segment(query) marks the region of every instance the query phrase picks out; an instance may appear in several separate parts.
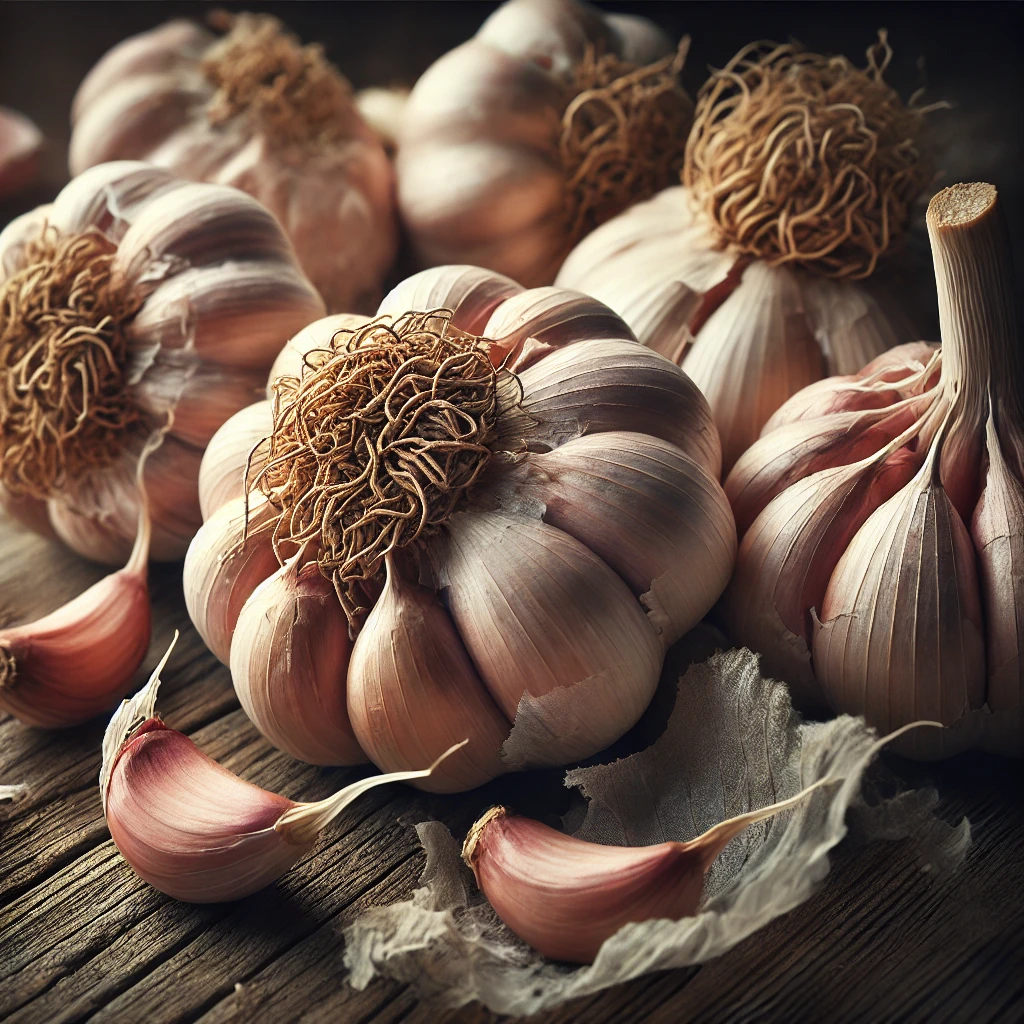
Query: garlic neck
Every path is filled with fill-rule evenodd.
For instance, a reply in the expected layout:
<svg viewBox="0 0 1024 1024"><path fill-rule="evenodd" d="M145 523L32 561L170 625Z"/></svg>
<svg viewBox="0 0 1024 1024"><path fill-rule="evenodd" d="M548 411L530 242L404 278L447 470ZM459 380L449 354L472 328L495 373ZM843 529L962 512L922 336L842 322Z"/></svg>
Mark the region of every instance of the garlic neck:
<svg viewBox="0 0 1024 1024"><path fill-rule="evenodd" d="M206 110L209 122L216 127L243 116L276 147L297 146L308 151L336 142L350 134L350 122L354 112L350 84L324 56L319 45L303 45L272 16L245 13L214 18L215 27L230 29L226 35L209 49L200 66L203 73L216 91Z"/></svg>
<svg viewBox="0 0 1024 1024"><path fill-rule="evenodd" d="M566 177L566 214L569 249L592 230L632 205L678 182L687 138L693 117L693 104L678 82L689 44L688 36L681 43L678 52L648 66L638 67L609 54L598 54L591 46L567 76L566 89L569 98L563 117L558 149Z"/></svg>
<svg viewBox="0 0 1024 1024"><path fill-rule="evenodd" d="M937 283L942 351L941 386L967 415L976 414L979 431L987 420L989 395L1006 410L1015 410L1019 419L1024 372L1015 319L1012 258L1007 227L998 203L997 188L987 183L957 184L938 193L928 205L927 220Z"/></svg>
<svg viewBox="0 0 1024 1024"><path fill-rule="evenodd" d="M137 311L138 301L112 281L111 266L116 247L99 231L64 236L48 226L23 249L21 267L0 285L0 475L0 481L10 492L45 500L74 479L110 464L122 450L126 429L141 416L125 391L126 346L120 326Z"/></svg>

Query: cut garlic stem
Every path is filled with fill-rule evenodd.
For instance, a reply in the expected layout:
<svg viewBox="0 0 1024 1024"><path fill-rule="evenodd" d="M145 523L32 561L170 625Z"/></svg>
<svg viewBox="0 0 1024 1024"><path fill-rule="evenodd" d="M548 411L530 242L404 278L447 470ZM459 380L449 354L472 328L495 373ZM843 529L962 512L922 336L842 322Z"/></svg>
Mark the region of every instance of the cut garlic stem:
<svg viewBox="0 0 1024 1024"><path fill-rule="evenodd" d="M245 897L277 879L311 848L319 833L362 794L382 784L424 778L461 745L450 748L427 769L371 777L354 783L322 801L300 804L244 781L203 754L190 739L153 716L161 672L170 653L170 649L143 690L115 712L104 739L104 760L100 778L105 814L115 844L136 873L163 893L188 902L217 902Z"/></svg>

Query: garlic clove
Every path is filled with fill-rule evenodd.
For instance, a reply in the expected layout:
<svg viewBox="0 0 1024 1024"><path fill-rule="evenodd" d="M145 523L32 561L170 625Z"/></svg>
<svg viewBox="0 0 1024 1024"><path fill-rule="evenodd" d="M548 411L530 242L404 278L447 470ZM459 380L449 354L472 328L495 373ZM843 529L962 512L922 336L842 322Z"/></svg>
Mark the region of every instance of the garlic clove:
<svg viewBox="0 0 1024 1024"><path fill-rule="evenodd" d="M243 606L255 588L279 568L269 528L276 514L263 495L250 494L248 508L248 532L246 528L246 497L234 499L216 510L195 535L186 554L183 573L184 596L190 618L210 650L226 665L229 661L232 634Z"/></svg>
<svg viewBox="0 0 1024 1024"><path fill-rule="evenodd" d="M345 788L323 801L300 804L247 783L202 753L187 736L168 727L154 715L156 696L168 652L145 688L116 712L104 736L100 788L107 823L117 848L140 877L164 893L187 902L218 902L242 898L275 881L312 847L319 833L359 795L379 785L428 776L434 768L367 778Z"/></svg>
<svg viewBox="0 0 1024 1024"><path fill-rule="evenodd" d="M346 675L352 650L346 618L333 587L313 562L300 568L301 555L297 555L255 589L240 610L231 640L230 665L233 683L243 709L257 728L278 748L307 763L322 765L348 765L364 763L367 759L353 731L346 706Z"/></svg>
<svg viewBox="0 0 1024 1024"><path fill-rule="evenodd" d="M615 570L638 596L666 648L691 629L710 610L730 579L736 552L736 533L731 510L720 483L670 443L640 434L604 432L572 440L548 453L528 454L511 474L518 495L538 498L544 505L544 521L581 541Z"/></svg>
<svg viewBox="0 0 1024 1024"><path fill-rule="evenodd" d="M826 703L811 666L812 610L821 608L829 581L845 549L869 516L912 478L919 462L914 453L903 447L885 459L875 457L854 465L825 469L795 482L770 502L746 533L737 556L735 573L722 602L722 612L731 640L760 654L763 674L789 683L797 708L822 710Z"/></svg>
<svg viewBox="0 0 1024 1024"><path fill-rule="evenodd" d="M524 290L521 285L499 273L470 265L455 264L434 267L407 278L389 292L380 305L378 315L400 316L410 310L428 310L444 308L452 310L452 326L471 334L482 335L489 318L499 305Z"/></svg>
<svg viewBox="0 0 1024 1024"><path fill-rule="evenodd" d="M504 807L493 807L471 828L463 848L463 857L496 913L515 934L550 959L584 964L593 962L604 942L627 923L655 919L675 921L698 913L707 870L730 841L750 825L789 808L830 780L826 778L782 802L723 821L690 842L669 842L643 847L606 846L569 836L530 818L509 813Z"/></svg>
<svg viewBox="0 0 1024 1024"><path fill-rule="evenodd" d="M272 366L266 386L266 394L268 398L273 398L275 382L285 376L297 378L301 378L306 358L312 351L329 348L331 340L339 331L355 330L369 322L371 318L363 315L355 314L336 314L318 319L306 326L291 338L281 350ZM270 433L269 429L264 436Z"/></svg>
<svg viewBox="0 0 1024 1024"><path fill-rule="evenodd" d="M147 575L151 529L148 507L143 503L139 513L135 543L127 564L117 572L111 573L57 610L31 623L0 630L0 708L28 725L49 728L64 728L81 724L115 703L127 691L150 646L151 620Z"/></svg>
<svg viewBox="0 0 1024 1024"><path fill-rule="evenodd" d="M515 359L529 338L544 346L563 347L577 342L604 339L635 341L632 333L622 320L607 306L583 294L553 287L530 289L503 302L490 318L483 332L484 336L495 341L498 348L516 370Z"/></svg>
<svg viewBox="0 0 1024 1024"><path fill-rule="evenodd" d="M463 736L470 742L417 787L434 792L459 792L479 786L507 770L499 752L512 727L485 688L447 611L432 591L402 578L389 554L385 587L355 640L348 678L348 708L358 741L377 766L386 771L402 770L431 760Z"/></svg>
<svg viewBox="0 0 1024 1024"><path fill-rule="evenodd" d="M936 452L940 446L934 446L917 476L873 513L855 535L831 577L814 630L813 659L816 676L832 707L845 713L862 714L884 732L923 717L951 726L985 701L985 655L978 574L971 537L938 480ZM941 734L915 737L899 746L919 757L946 756L956 739Z"/></svg>
<svg viewBox="0 0 1024 1024"><path fill-rule="evenodd" d="M972 521L972 534L978 555L978 567L987 638L987 703L995 718L1003 715L1020 716L1024 707L1024 610L1024 487L1019 476L1012 472L1003 451L1003 446L991 414L987 424L988 469L983 491ZM1009 746L1001 744L1002 752L1020 754L1021 734L1019 728L1008 733L1014 738ZM1019 439L1008 439L1018 467L1024 464L1024 446Z"/></svg>
<svg viewBox="0 0 1024 1024"><path fill-rule="evenodd" d="M79 86L72 102L71 119L73 125L77 123L83 111L115 84L140 73L160 73L174 69L199 56L213 41L213 35L195 22L185 19L175 19L147 32L127 38L111 49L87 74Z"/></svg>
<svg viewBox="0 0 1024 1024"><path fill-rule="evenodd" d="M784 267L770 268L757 261L746 268L737 287L704 324L681 365L707 399L722 441L724 472L728 472L739 457L758 439L762 429L774 411L796 392L823 377L825 368L820 349L808 325L795 275Z"/></svg>
<svg viewBox="0 0 1024 1024"><path fill-rule="evenodd" d="M203 266L182 270L154 288L127 329L128 342L134 350L161 347L194 351L197 357L234 368L262 371L281 348L281 341L324 313L323 301L297 267L265 258L249 260L236 258L245 250L245 243L238 242L235 257L218 266ZM195 246L204 245L200 222L192 223ZM261 216L272 219L265 211Z"/></svg>
<svg viewBox="0 0 1024 1024"><path fill-rule="evenodd" d="M210 518L215 511L231 500L243 497L246 492L246 471L248 465L253 477L258 473L265 461L255 449L273 430L272 402L265 399L247 406L224 421L222 425L214 434L204 452L199 473L199 501L204 521Z"/></svg>
<svg viewBox="0 0 1024 1024"><path fill-rule="evenodd" d="M606 431L627 431L647 434L671 442L717 479L721 466L721 447L706 401L691 380L667 359L633 342L606 339L580 342L567 349L558 349L519 374L523 392L522 410L538 422L525 440L557 445L577 435Z"/></svg>
<svg viewBox="0 0 1024 1024"><path fill-rule="evenodd" d="M542 522L490 512L456 512L432 549L431 560L439 574L451 615L471 658L495 702L510 722L525 714L534 730L544 733L544 743L536 743L518 766L566 763L593 754L617 738L641 716L655 690L664 654L660 639L627 586L600 558L572 537Z"/></svg>

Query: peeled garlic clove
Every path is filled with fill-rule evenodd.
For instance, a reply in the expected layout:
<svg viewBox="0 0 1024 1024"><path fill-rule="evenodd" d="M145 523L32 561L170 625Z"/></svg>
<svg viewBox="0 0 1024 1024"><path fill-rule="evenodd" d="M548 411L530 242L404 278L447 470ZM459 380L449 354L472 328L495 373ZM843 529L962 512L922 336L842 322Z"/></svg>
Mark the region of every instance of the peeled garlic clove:
<svg viewBox="0 0 1024 1024"><path fill-rule="evenodd" d="M663 656L661 641L627 586L600 558L572 537L542 522L490 512L457 512L446 525L447 537L439 540L437 568L453 620L481 679L505 717L535 737L528 751L519 753L517 766L561 764L598 752L636 722L647 706L657 684Z"/></svg>
<svg viewBox="0 0 1024 1024"><path fill-rule="evenodd" d="M349 670L348 704L353 726L362 747L382 770L405 770L412 764L429 762L463 736L470 741L418 787L435 792L456 792L474 788L508 770L498 754L512 727L482 684L449 614L432 591L402 578L388 555L385 588L356 638Z"/></svg>
<svg viewBox="0 0 1024 1024"><path fill-rule="evenodd" d="M251 494L248 507L249 525L246 533L246 502L244 497L230 501L215 511L196 534L186 553L183 574L184 597L190 618L210 650L226 665L229 661L232 633L243 605L257 586L279 568L268 526L276 513L261 495Z"/></svg>
<svg viewBox="0 0 1024 1024"><path fill-rule="evenodd" d="M273 882L311 849L319 833L362 793L383 784L428 776L433 769L366 778L316 803L297 803L244 781L203 754L186 735L168 728L154 713L157 691L170 649L144 689L117 710L104 736L100 789L107 823L117 848L140 877L164 893L185 902L219 902L242 898Z"/></svg>
<svg viewBox="0 0 1024 1024"><path fill-rule="evenodd" d="M204 521L210 518L215 511L231 500L243 497L246 491L246 469L248 464L253 477L257 474L266 460L255 449L273 430L272 403L267 399L248 406L226 419L210 440L203 455L199 473L199 501Z"/></svg>
<svg viewBox="0 0 1024 1024"><path fill-rule="evenodd" d="M0 708L27 724L50 729L79 725L114 704L128 689L150 646L151 616L147 580L150 534L149 510L143 506L139 517L137 538L127 565L102 579L62 607L35 622L0 630Z"/></svg>
<svg viewBox="0 0 1024 1024"><path fill-rule="evenodd" d="M722 602L722 612L731 640L761 654L763 674L789 683L796 707L821 710L826 703L811 666L812 611L820 608L832 575L845 549L869 516L911 479L919 462L914 453L903 447L886 459L876 458L854 465L827 469L800 480L773 499L746 532L736 560L736 569Z"/></svg>
<svg viewBox="0 0 1024 1024"><path fill-rule="evenodd" d="M522 409L537 422L526 438L556 445L578 435L606 431L629 431L647 434L670 441L717 479L721 466L721 446L706 401L688 377L667 359L633 342L606 340L584 341L555 351L520 373L523 392Z"/></svg>
<svg viewBox="0 0 1024 1024"><path fill-rule="evenodd" d="M915 478L867 519L841 558L830 580L814 630L813 657L816 676L834 709L851 714L862 714L884 732L924 717L950 726L985 701L985 650L978 576L971 537L937 478L936 446ZM917 737L901 746L924 758L951 752L941 734Z"/></svg>
<svg viewBox="0 0 1024 1024"><path fill-rule="evenodd" d="M606 846L569 836L532 819L510 813L503 807L494 807L472 826L461 854L496 913L514 933L549 959L591 964L605 941L627 923L656 919L675 921L698 913L707 870L729 842L750 825L795 805L828 779L822 780L785 801L723 821L690 842L669 842L643 847Z"/></svg>
<svg viewBox="0 0 1024 1024"><path fill-rule="evenodd" d="M348 637L347 621L331 582L322 575L314 563L300 568L301 556L297 555L254 590L240 610L231 640L230 667L236 694L249 719L276 747L307 763L322 765L348 765L364 763L367 759L355 736L346 707L346 679L352 647Z"/></svg>
<svg viewBox="0 0 1024 1024"><path fill-rule="evenodd" d="M991 415L987 424L988 470L984 489L974 515L972 533L978 555L978 568L986 626L988 683L987 702L995 717L1004 714L1020 716L1024 703L1024 528L1024 486L1008 464ZM1020 733L1018 729L1014 742L1002 751L1020 753ZM1018 466L1024 447L1019 441L1006 447L1016 452Z"/></svg>
<svg viewBox="0 0 1024 1024"><path fill-rule="evenodd" d="M444 308L454 311L451 322L454 327L471 334L482 335L490 316L500 304L523 291L522 287L510 278L496 272L469 265L446 265L425 270L406 279L389 292L379 307L378 315L400 316L410 310L430 310Z"/></svg>
<svg viewBox="0 0 1024 1024"><path fill-rule="evenodd" d="M864 412L847 412L824 418L797 420L763 436L739 459L726 479L724 487L734 513L738 533L741 538L772 500L797 481L814 473L858 462L875 454L913 425L923 406L914 401Z"/></svg>
<svg viewBox="0 0 1024 1024"><path fill-rule="evenodd" d="M582 542L615 570L638 596L666 648L692 628L710 610L729 581L736 552L736 533L731 511L720 483L670 443L640 434L604 432L569 441L548 453L527 455L514 473L517 494L538 498L544 505L544 520Z"/></svg>
<svg viewBox="0 0 1024 1024"><path fill-rule="evenodd" d="M369 322L371 318L357 314L336 314L316 320L302 329L282 348L271 369L266 388L267 398L273 398L275 382L283 377L301 378L307 355L316 350L329 348L332 338L340 331L355 330Z"/></svg>

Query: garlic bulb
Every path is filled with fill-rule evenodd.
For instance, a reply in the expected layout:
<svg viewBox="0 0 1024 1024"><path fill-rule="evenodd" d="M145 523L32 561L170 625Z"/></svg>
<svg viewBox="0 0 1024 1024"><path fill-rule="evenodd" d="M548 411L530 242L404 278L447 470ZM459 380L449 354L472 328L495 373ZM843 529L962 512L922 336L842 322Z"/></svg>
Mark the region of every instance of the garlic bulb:
<svg viewBox="0 0 1024 1024"><path fill-rule="evenodd" d="M329 316L304 330L272 385L272 423L265 441L253 447L250 425L238 418L223 427L214 458L218 478L244 492L212 512L185 559L185 592L190 615L212 650L229 663L240 701L258 728L276 745L314 763L353 763L368 757L385 770L406 770L435 758L458 739L469 739L423 786L443 792L471 788L509 769L589 757L636 722L653 695L666 647L702 619L727 584L735 554L735 527L719 482L720 449L705 401L679 368L636 343L625 324L595 299L551 288L524 290L506 277L470 266L428 270L402 283L384 300L377 320L346 325Z"/></svg>
<svg viewBox="0 0 1024 1024"><path fill-rule="evenodd" d="M152 556L167 560L180 558L201 521L197 485L202 449L225 419L260 396L267 371L285 339L324 310L321 299L297 266L290 246L272 215L244 192L222 186L190 183L141 162L116 162L95 167L71 181L52 203L14 220L0 235L0 488L21 505L21 516L38 530L47 522L67 544L90 559L117 564L128 559L138 520L136 470L147 436L169 423L163 445L148 458L143 481L152 514Z"/></svg>
<svg viewBox="0 0 1024 1024"><path fill-rule="evenodd" d="M372 309L395 254L397 237L392 204L393 172L380 141L358 113L349 84L325 58L319 45L303 46L271 15L220 14L209 19L227 33L219 38L198 25L179 19L126 40L108 52L84 79L73 101L70 164L73 175L109 159L141 159L193 180L235 186L254 196L274 214L292 241L302 267L332 309Z"/></svg>
<svg viewBox="0 0 1024 1024"><path fill-rule="evenodd" d="M116 846L137 874L160 891L186 902L219 902L242 898L275 881L312 848L319 833L361 794L380 785L429 776L434 766L425 770L372 777L356 782L322 801L300 804L247 783L203 754L186 735L169 728L154 715L160 676L173 648L174 642L142 691L123 703L111 720L104 738L100 785L105 817Z"/></svg>
<svg viewBox="0 0 1024 1024"><path fill-rule="evenodd" d="M862 715L882 731L921 717L937 718L947 729L906 739L900 748L914 756L936 757L978 745L1006 753L1024 754L1024 678L1019 627L1024 588L1024 380L1016 331L1008 236L993 185L973 184L949 187L930 201L927 218L938 288L942 346L906 345L885 354L858 374L834 378L799 393L778 410L759 441L738 461L725 485L743 535L735 575L722 603L733 639L762 653L765 672L790 682L804 705L829 705L837 711Z"/></svg>
<svg viewBox="0 0 1024 1024"><path fill-rule="evenodd" d="M757 44L744 48L723 70L713 72L698 97L693 129L687 144L681 183L628 210L584 238L563 263L555 284L589 293L618 312L642 342L681 365L707 397L722 440L725 471L756 440L769 417L794 393L829 374L851 374L886 349L915 337L914 318L895 300L896 275L881 270L909 227L911 205L930 177L922 136L922 109L905 105L882 78L892 53L882 32L862 71L842 58L825 58L788 46Z"/></svg>
<svg viewBox="0 0 1024 1024"><path fill-rule="evenodd" d="M31 183L38 173L38 162L39 152L43 144L43 137L40 131L29 119L14 111L0 106L0 198L16 193Z"/></svg>
<svg viewBox="0 0 1024 1024"><path fill-rule="evenodd" d="M690 842L669 842L643 847L604 846L569 836L530 818L510 813L503 807L493 807L471 827L461 854L499 917L522 939L550 959L591 964L604 942L625 924L654 918L672 921L697 914L707 871L729 842L750 825L787 810L829 780L825 778L784 801L725 820Z"/></svg>
<svg viewBox="0 0 1024 1024"><path fill-rule="evenodd" d="M461 260L499 271L529 286L550 284L570 248L595 226L668 185L678 174L694 106L676 81L685 50L674 56L670 41L648 21L626 15L608 15L578 0L509 0L488 18L474 38L439 59L418 81L406 105L400 129L397 163L399 207L419 259L431 265Z"/></svg>

